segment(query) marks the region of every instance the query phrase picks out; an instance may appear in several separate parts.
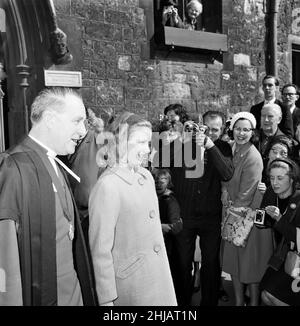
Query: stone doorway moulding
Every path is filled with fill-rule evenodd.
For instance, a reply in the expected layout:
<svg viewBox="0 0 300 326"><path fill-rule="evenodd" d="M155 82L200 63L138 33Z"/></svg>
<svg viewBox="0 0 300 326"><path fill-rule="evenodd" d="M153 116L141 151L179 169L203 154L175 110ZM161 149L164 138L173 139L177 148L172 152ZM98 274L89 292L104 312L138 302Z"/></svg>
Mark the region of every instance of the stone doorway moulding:
<svg viewBox="0 0 300 326"><path fill-rule="evenodd" d="M298 36L290 34L288 37L288 41L287 58L286 56L287 61L287 65L289 69L289 82L294 82L293 79L293 62L292 58L293 52L293 46L295 46L295 45L299 47L300 45L300 36ZM296 85L299 87L300 87L300 85Z"/></svg>
<svg viewBox="0 0 300 326"><path fill-rule="evenodd" d="M44 73L45 63L51 56L51 43L50 39L55 31L62 32L57 25L55 9L52 0L0 0L0 8L5 9L6 27L5 40L3 48L4 58L4 65L7 76L8 121L9 145L13 145L21 139L23 135L27 133L30 128L30 123L29 118L30 114L29 109L33 99L36 95L44 86Z"/></svg>

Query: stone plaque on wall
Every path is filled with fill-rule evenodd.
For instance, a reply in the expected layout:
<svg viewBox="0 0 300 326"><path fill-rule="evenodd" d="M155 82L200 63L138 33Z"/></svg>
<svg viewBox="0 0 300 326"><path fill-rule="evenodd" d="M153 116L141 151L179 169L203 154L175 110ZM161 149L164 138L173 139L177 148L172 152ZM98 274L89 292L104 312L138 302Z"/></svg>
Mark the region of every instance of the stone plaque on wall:
<svg viewBox="0 0 300 326"><path fill-rule="evenodd" d="M82 75L80 71L72 71L44 70L44 74L45 86L52 86L73 87L81 87L82 85Z"/></svg>

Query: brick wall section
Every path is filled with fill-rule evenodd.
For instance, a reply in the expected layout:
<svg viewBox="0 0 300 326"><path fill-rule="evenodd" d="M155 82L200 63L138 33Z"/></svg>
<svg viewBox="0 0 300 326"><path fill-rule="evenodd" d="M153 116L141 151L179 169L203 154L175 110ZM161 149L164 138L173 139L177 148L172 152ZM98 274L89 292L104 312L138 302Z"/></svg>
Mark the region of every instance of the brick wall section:
<svg viewBox="0 0 300 326"><path fill-rule="evenodd" d="M68 69L83 71L83 87L82 91L86 105L103 116L108 112L119 112L125 109L142 114L151 119L158 116L168 104L176 102L183 103L190 112L204 112L209 109L217 109L229 114L242 110L249 110L250 106L262 98L260 87L261 79L265 72L264 61L264 45L265 25L263 9L263 0L223 0L223 32L228 34L229 51L223 57L223 63L215 62L211 64L195 62L162 60L142 60L141 47L147 43L146 24L143 9L139 8L139 0L54 0L60 28L67 32L70 50L74 57L74 61ZM289 80L289 69L286 57L288 35L291 31L292 6L300 6L299 1L281 0L279 19L280 26L278 30L279 75L284 83Z"/></svg>

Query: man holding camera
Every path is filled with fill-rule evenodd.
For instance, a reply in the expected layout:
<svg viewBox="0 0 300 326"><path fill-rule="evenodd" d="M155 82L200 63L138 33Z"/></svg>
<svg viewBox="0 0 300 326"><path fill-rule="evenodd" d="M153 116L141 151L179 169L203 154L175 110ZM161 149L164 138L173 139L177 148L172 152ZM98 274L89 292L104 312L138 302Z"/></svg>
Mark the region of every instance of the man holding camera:
<svg viewBox="0 0 300 326"><path fill-rule="evenodd" d="M207 111L203 118L207 129L204 134L203 127L194 130L195 124L191 124L193 131L184 130L182 141L182 153L175 152L171 162L175 162L179 158L175 156L182 155L182 166L179 167L172 165L171 170L175 193L181 208L183 223L183 229L178 236L180 272L182 276L182 288L178 296L179 305L190 305L193 287L192 266L194 256L196 236L200 235L201 263L201 291L202 296L201 305L206 306L217 306L221 273L219 264L221 217L222 213L221 192L221 181L227 181L232 177L234 170L232 162L232 153L230 145L219 139L222 132L224 121L222 113L215 111ZM203 169L198 169L196 165L203 160L204 164ZM189 164L195 162L194 167ZM204 150L204 160L202 157ZM200 170L204 174L199 174Z"/></svg>
<svg viewBox="0 0 300 326"><path fill-rule="evenodd" d="M182 21L178 14L178 9L174 6L177 6L177 2L173 0L167 0L163 2L162 19L162 25L165 26L175 27L179 28L183 28L184 26Z"/></svg>

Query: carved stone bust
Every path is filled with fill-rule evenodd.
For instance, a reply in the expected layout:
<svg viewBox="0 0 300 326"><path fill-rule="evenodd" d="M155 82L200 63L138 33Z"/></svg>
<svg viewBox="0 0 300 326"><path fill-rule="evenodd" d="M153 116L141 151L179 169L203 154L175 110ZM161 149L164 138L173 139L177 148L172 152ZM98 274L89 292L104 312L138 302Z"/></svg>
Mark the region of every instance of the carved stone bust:
<svg viewBox="0 0 300 326"><path fill-rule="evenodd" d="M50 51L52 59L52 61L56 64L67 64L71 62L73 58L73 57L70 53L67 46L67 36L61 29L57 28L56 29L56 30L50 34L50 42L51 46Z"/></svg>

